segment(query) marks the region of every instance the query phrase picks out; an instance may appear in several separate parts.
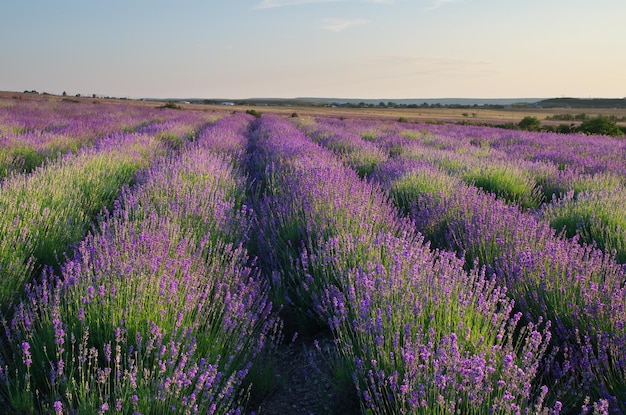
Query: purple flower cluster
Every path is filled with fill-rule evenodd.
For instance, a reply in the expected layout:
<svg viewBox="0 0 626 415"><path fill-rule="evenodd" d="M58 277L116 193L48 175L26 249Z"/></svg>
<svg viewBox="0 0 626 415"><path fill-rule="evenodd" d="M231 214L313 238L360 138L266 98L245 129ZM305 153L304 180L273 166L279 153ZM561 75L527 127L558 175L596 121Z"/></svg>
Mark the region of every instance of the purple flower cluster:
<svg viewBox="0 0 626 415"><path fill-rule="evenodd" d="M3 180L0 196L0 268L4 320L0 404L14 412L71 413L79 408L90 413L243 413L247 398L280 336L281 321L275 316L270 296L283 305L284 317L331 330L340 355L332 359L338 373L349 373L364 413L623 413L626 409L626 270L609 250L621 250L623 170L622 144L610 138L503 131L486 127L416 124L353 119L260 117L238 114L217 118L206 113L129 106L126 115L119 107L103 103L89 108L72 102L49 103L35 100L19 105L0 106L0 168L5 161L55 150L53 157L72 151L27 174L13 174ZM28 149L27 156L11 152L20 146ZM568 235L559 231L566 217ZM34 274L43 265L56 265Z"/></svg>
<svg viewBox="0 0 626 415"><path fill-rule="evenodd" d="M468 272L463 269L464 262L451 253L433 253L414 232L412 225L400 219L377 187L360 180L353 172L337 163L333 155L316 146L285 120L264 116L253 133L257 172L265 166L266 197L260 209L262 242L266 241L267 256L276 258L269 270L277 277L276 284L288 284L287 298L330 327L343 354L342 363L352 371L363 409L374 413L435 412L446 412L456 407L461 413L481 407L486 412L508 413L544 405L535 401L532 389L551 334L529 325L515 338L520 315L512 315L513 302L507 298L503 289L477 271ZM359 151L355 145L350 151Z"/></svg>
<svg viewBox="0 0 626 415"><path fill-rule="evenodd" d="M162 113L156 113L152 107L140 105L130 105L118 102L98 102L94 104L88 101L78 103L53 99L42 98L16 101L8 98L1 98L0 117L1 132L6 131L24 132L35 131L46 131L74 137L88 137L123 130L130 130L153 119L164 118Z"/></svg>
<svg viewBox="0 0 626 415"><path fill-rule="evenodd" d="M259 172L267 193L259 205L260 228L258 233L260 258L264 258L264 269L271 275L275 275L273 282L275 289L283 295L283 300L303 308L305 312L314 314L313 298L325 282L313 280L302 280L302 275L293 268L294 262L299 260L301 250L306 246L309 250L321 241L344 233L363 234L372 234L380 231L400 234L410 229L409 223L399 219L394 208L377 186L361 181L353 170L344 166L334 154L314 143L287 120L275 117L263 116L252 134L254 150L251 162L255 171Z"/></svg>
<svg viewBox="0 0 626 415"><path fill-rule="evenodd" d="M48 160L52 160L65 153L74 152L83 147L90 146L101 137L121 131L131 131L146 123L158 123L153 110L147 107L114 104L96 105L86 102L81 104L41 100L31 100L17 104L9 101L0 106L0 180L12 173L29 172ZM165 118L160 115L160 121Z"/></svg>
<svg viewBox="0 0 626 415"><path fill-rule="evenodd" d="M386 161L388 157L386 153L373 143L363 140L358 133L347 129L342 125L333 120L327 120L323 123L319 121L312 125L307 126L304 130L307 135L322 146L329 149L339 156L347 165L355 170L361 178L371 175L375 168L378 164Z"/></svg>
<svg viewBox="0 0 626 415"><path fill-rule="evenodd" d="M184 145L187 141L195 139L199 130L208 120L205 114L197 112L189 112L173 111L151 121L143 124L134 129L134 133L145 134L156 137L162 141L170 148L175 150Z"/></svg>
<svg viewBox="0 0 626 415"><path fill-rule="evenodd" d="M235 114L227 117L223 117L199 132L197 140L199 145L208 147L213 151L228 155L243 166L248 143L247 134L250 124L254 118L250 115L244 114Z"/></svg>
<svg viewBox="0 0 626 415"><path fill-rule="evenodd" d="M581 377L575 390L566 391L582 399L581 393L592 393L589 389L595 389L601 398L619 395L624 393L610 384L625 382L622 356L626 355L626 332L624 328L624 310L626 306L626 272L612 257L591 246L579 244L577 240L560 237L545 223L515 207L506 205L492 195L485 194L469 187L461 188L446 197L422 197L410 215L418 222L427 223L426 229L445 229L444 246L462 252L470 264L475 260L487 266L500 282L508 287L510 295L531 321L542 318L552 320L556 336L554 344L562 350L568 350L566 361L562 363L568 370L557 370L558 375ZM585 337L592 339L593 347L587 346ZM588 391L581 392L581 382ZM599 342L603 335L607 343ZM605 378L606 373L613 374Z"/></svg>
<svg viewBox="0 0 626 415"><path fill-rule="evenodd" d="M506 295L506 290L478 271L466 272L463 268L464 262L451 253L433 252L419 241L380 233L374 238L344 234L320 243L315 250L302 252L300 265L305 281L315 279L326 282L323 290L316 298L316 312L326 316L342 352L346 364L355 372L355 383L364 408L375 413L450 413L453 407L462 414L469 411L509 413L544 405L537 401L533 387L542 369L541 363L550 339L550 332L531 325L519 327L520 314L513 315L513 303Z"/></svg>
<svg viewBox="0 0 626 415"><path fill-rule="evenodd" d="M265 286L242 246L251 218L251 212L241 210L235 199L245 192L245 181L233 166L233 162L206 143L198 142L183 150L179 156L163 158L142 176L137 185L124 191L113 212L100 222L97 230L80 243L73 258L64 263L59 276L48 270L40 281L27 286L27 298L17 306L6 328L8 342L24 359L6 363L11 367L4 372L9 390L7 404L18 410L57 411L81 409L102 413L113 411L121 413L241 413L246 394L245 383L254 361L278 334L279 322L273 317ZM29 359L38 363L26 365Z"/></svg>
<svg viewBox="0 0 626 415"><path fill-rule="evenodd" d="M459 252L469 265L477 262L487 267L488 275L494 275L497 281L508 288L509 294L528 321L551 320L553 324L555 337L552 343L558 353L550 375L559 382L560 388L552 393L574 402L571 409L581 404L586 395L611 401L615 412L624 409L624 391L624 362L626 339L623 317L626 304L625 271L611 256L589 245L581 245L577 239L568 239L559 235L545 222L515 206L507 205L493 194L486 193L449 176L442 168L453 164L462 169L466 162L463 157L443 153L441 149L434 151L423 143L415 144L413 138L395 135L378 139L382 148L393 151L394 159L378 168L375 177L388 189L398 205L404 209L425 237L439 247ZM445 137L437 131L436 142L449 142L452 150L454 140L467 142L469 135L456 134ZM495 147L500 141L494 139L488 142Z"/></svg>
<svg viewBox="0 0 626 415"><path fill-rule="evenodd" d="M458 142L468 142L498 149L513 158L521 158L532 161L547 161L563 169L571 169L581 173L611 172L623 176L626 172L625 167L624 150L626 143L618 138L614 138L603 136L589 136L581 134L568 134L542 133L523 131L513 131L490 127L464 126L449 124L417 124L406 127L421 132L426 131L438 137L443 137Z"/></svg>
<svg viewBox="0 0 626 415"><path fill-rule="evenodd" d="M24 283L31 278L32 266L57 265L70 245L80 240L90 227L92 222L105 206L111 206L121 187L132 182L138 170L149 165L164 149L160 141L150 136L124 133L107 136L92 147L81 149L77 154L68 154L59 159L28 174L14 175L1 183L0 203L3 207L3 215L0 219L0 267L3 271L3 277L0 282L0 307L6 310L22 288Z"/></svg>

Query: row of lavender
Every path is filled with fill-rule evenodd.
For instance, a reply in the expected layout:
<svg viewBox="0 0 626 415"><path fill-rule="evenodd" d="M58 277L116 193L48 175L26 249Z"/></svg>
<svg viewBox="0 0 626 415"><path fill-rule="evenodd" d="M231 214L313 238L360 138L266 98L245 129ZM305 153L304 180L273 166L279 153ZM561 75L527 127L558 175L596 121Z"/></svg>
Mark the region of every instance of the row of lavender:
<svg viewBox="0 0 626 415"><path fill-rule="evenodd" d="M618 397L609 403L619 412L624 375L623 354L623 269L601 252L558 237L535 217L478 190L426 160L414 161L414 137L367 135L369 142L345 127L314 123L306 130L314 139L337 151L353 169L345 167L336 155L315 144L285 119L265 116L248 132L250 118L234 116L204 130L193 145L185 145L192 122L183 115L176 122L142 125L143 134L113 135L93 147L48 164L29 175L17 175L3 182L0 204L10 213L3 226L12 237L1 240L6 258L1 272L15 270L20 277L7 286L3 306L7 311L3 398L15 411L64 413L81 407L85 413L105 412L241 413L250 382L278 331L265 284L242 245L252 246L269 278L272 296L294 312L289 317L331 328L342 356L334 363L356 389L362 408L375 413L542 412L548 397L555 412L579 407L573 387L596 399ZM14 295L39 266L59 264L72 242L79 241L98 211L118 196L118 202L59 268L45 270L43 278L27 286L25 297ZM442 248L465 251L499 278L490 279L476 267L468 267L451 252L431 251L416 229ZM560 354L552 356L554 372L542 379L546 347L555 345L548 330L533 323L546 318L552 320ZM247 165L260 193L249 193L242 167ZM403 219L387 199L390 193L412 220ZM359 179L374 172L386 189ZM571 280L576 282L572 300L564 302ZM516 313L504 285L526 316ZM137 184L118 195L119 186L135 180ZM521 222L519 228L506 226L498 218ZM13 248L23 246L23 255L12 258ZM599 400L595 409L602 410L609 401ZM246 208L245 200L254 203L256 213ZM560 382L549 391L542 383ZM151 165L148 171L137 175L138 169ZM544 248L552 254L537 257Z"/></svg>
<svg viewBox="0 0 626 415"><path fill-rule="evenodd" d="M206 114L182 114L171 112L167 114L159 113L164 120L134 127L134 132L113 132L100 137L73 137L83 148L70 152L55 160L50 160L30 173L13 174L0 182L0 207L2 213L0 219L0 268L3 276L0 282L0 308L6 310L27 279L43 265L55 265L63 260L63 253L71 244L81 239L102 207L110 205L122 185L133 181L136 171L149 165L154 158L175 148L174 142L183 142L193 137L194 132L207 122ZM75 124L94 127L89 131L114 128L109 122L98 123L107 117L93 121L88 117L72 114L76 117ZM0 154L11 154L11 145L3 140ZM19 118L18 106L13 112L13 121ZM18 139L19 145L29 146ZM40 144L45 145L46 141L42 137ZM70 117L66 117L65 122L71 123Z"/></svg>
<svg viewBox="0 0 626 415"><path fill-rule="evenodd" d="M497 129L480 128L466 130L464 139L460 140L461 130L457 127L439 127L429 132L439 138L446 134L448 143L464 143L471 151L485 152L488 165L481 170L492 173L485 175L482 171L477 175L461 175L469 182L506 198L520 200L523 207L536 207L540 201L550 202L542 205L539 214L548 221L558 231L564 229L570 238L577 234L582 242L597 244L599 248L609 253L615 251L617 259L626 263L626 212L623 208L626 192L625 182L626 148L624 141L610 137L598 137L536 133L505 133ZM509 192L511 182L516 183L517 192ZM461 164L469 164L466 156ZM475 150L478 145L482 150Z"/></svg>
<svg viewBox="0 0 626 415"><path fill-rule="evenodd" d="M74 103L61 101L33 100L24 102L4 99L0 101L0 180L13 173L28 172L34 169L49 159L53 159L65 153L74 152L83 147L92 145L101 137L120 132L135 132L159 134L164 141L171 141L170 145L180 144L182 139L188 138L207 118L206 114L165 110L156 111L152 107L123 104L104 104Z"/></svg>
<svg viewBox="0 0 626 415"><path fill-rule="evenodd" d="M451 125L351 123L350 130L354 133L361 133L368 141L384 135L386 148L390 153L401 152L404 158L426 161L470 184L491 192L510 203L534 209L558 231L565 230L569 237L576 235L584 242L597 244L599 248L609 253L615 252L619 262L626 262L626 212L623 208L626 192L625 172L626 160L626 143L622 140L610 137L503 131L495 128L463 127Z"/></svg>
<svg viewBox="0 0 626 415"><path fill-rule="evenodd" d="M489 274L495 276L497 283L507 287L510 297L516 300L516 307L524 312L527 321L550 320L554 323L554 359L548 373L551 381L557 383L553 399L562 399L571 411L583 404L586 397L603 400L601 405L610 404L615 414L626 409L626 364L626 333L624 329L626 298L624 269L612 257L593 247L558 235L549 226L548 222L494 195L478 190L427 157L415 157L430 151L412 137L403 137L396 132L362 140L359 131L342 123L328 120L310 124L304 127L313 138L338 152L347 164L358 170L376 171L372 178L384 185L397 205L415 222L415 226L434 246L463 253L468 264L477 262L486 266Z"/></svg>
<svg viewBox="0 0 626 415"><path fill-rule="evenodd" d="M243 246L253 225L253 215L244 205L247 182L240 168L245 146L245 132L249 118L232 117L202 130L196 143L187 146L178 154L160 158L147 170L137 176L135 185L123 189L112 212L103 216L94 230L78 246L71 257L56 271L47 268L41 279L27 286L25 296L15 308L11 319L7 322L4 344L5 362L2 368L4 404L16 412L67 413L241 413L248 391L247 387L253 363L262 357L279 328L266 293L266 289ZM129 149L120 149L119 154L129 154Z"/></svg>
<svg viewBox="0 0 626 415"><path fill-rule="evenodd" d="M420 124L371 121L363 120L344 120L340 123L369 141L385 136L399 135L425 144L433 148L453 150L459 154L469 153L479 156L486 153L496 159L507 157L517 161L523 160L538 163L548 163L556 166L559 171L571 170L577 173L591 174L606 173L623 177L626 173L626 143L622 139L604 136L590 136L579 134L536 133L525 131L514 131L495 128L447 124ZM337 121L328 119L324 121L335 125Z"/></svg>
<svg viewBox="0 0 626 415"><path fill-rule="evenodd" d="M530 323L523 326L504 290L477 269L464 270L462 261L449 252L431 251L408 220L402 219L378 186L362 181L353 170L342 165L333 153L315 144L287 120L263 116L252 136L251 165L265 191L258 208L261 226L259 249L267 259L264 268L271 274L274 291L286 304L331 329L341 354L335 365L338 373L346 373L353 384L362 409L369 413L508 413L560 412L561 402L556 402L552 410L545 408L543 400L549 389L539 383L539 371L550 336L549 331Z"/></svg>
<svg viewBox="0 0 626 415"><path fill-rule="evenodd" d="M87 148L75 154L70 154L55 162L39 168L30 174L13 175L1 184L0 201L2 212L0 219L0 268L2 272L0 283L0 301L4 311L14 302L25 282L44 265L54 265L63 260L63 253L73 243L79 241L90 227L93 220L103 207L112 203L122 185L130 183L139 169L148 165L159 154L163 154L165 149L161 141L152 136L126 133L110 136L108 140L101 140L98 146Z"/></svg>

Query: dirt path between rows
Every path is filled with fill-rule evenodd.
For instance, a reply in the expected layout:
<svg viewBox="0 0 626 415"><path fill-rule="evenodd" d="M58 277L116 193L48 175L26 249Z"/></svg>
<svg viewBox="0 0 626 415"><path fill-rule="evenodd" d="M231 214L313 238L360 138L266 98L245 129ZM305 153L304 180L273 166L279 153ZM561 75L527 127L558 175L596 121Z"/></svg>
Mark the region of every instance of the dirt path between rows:
<svg viewBox="0 0 626 415"><path fill-rule="evenodd" d="M333 379L331 363L336 353L336 345L329 333L319 333L314 336L302 338L297 338L293 341L279 346L276 367L277 386L273 393L266 397L255 410L257 415L291 415L295 414L312 415L341 414L357 414L353 391L343 392L338 388Z"/></svg>

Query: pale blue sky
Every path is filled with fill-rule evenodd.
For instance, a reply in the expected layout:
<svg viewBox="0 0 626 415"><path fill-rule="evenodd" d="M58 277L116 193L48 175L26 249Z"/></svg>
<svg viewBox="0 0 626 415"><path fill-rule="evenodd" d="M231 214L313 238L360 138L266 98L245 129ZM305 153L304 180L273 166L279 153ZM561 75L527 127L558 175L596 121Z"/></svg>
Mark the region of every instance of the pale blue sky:
<svg viewBox="0 0 626 415"><path fill-rule="evenodd" d="M0 0L0 90L20 91L29 90L135 97L218 97L225 98L278 97L413 98L475 97L626 97L626 39L626 0L202 0L57 0Z"/></svg>

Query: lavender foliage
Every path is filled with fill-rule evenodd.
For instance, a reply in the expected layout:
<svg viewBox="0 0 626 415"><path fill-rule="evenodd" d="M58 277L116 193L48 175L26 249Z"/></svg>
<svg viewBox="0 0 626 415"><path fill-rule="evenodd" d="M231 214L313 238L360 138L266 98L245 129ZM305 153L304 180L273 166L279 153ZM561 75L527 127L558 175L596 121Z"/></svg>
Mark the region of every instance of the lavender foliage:
<svg viewBox="0 0 626 415"><path fill-rule="evenodd" d="M99 226L99 230L82 241L73 259L64 264L60 276L48 271L40 282L28 286L28 298L17 307L13 318L6 326L6 335L16 357L27 353L32 357L7 362L3 370L6 385L5 402L17 410L99 412L105 408L121 413L242 413L247 391L247 376L255 359L277 334L278 322L272 315L265 288L242 246L247 226L232 226L251 220L250 214L235 201L245 191L244 182L231 161L202 142L184 151L179 158L165 158L148 171L137 186L124 192L117 207Z"/></svg>

